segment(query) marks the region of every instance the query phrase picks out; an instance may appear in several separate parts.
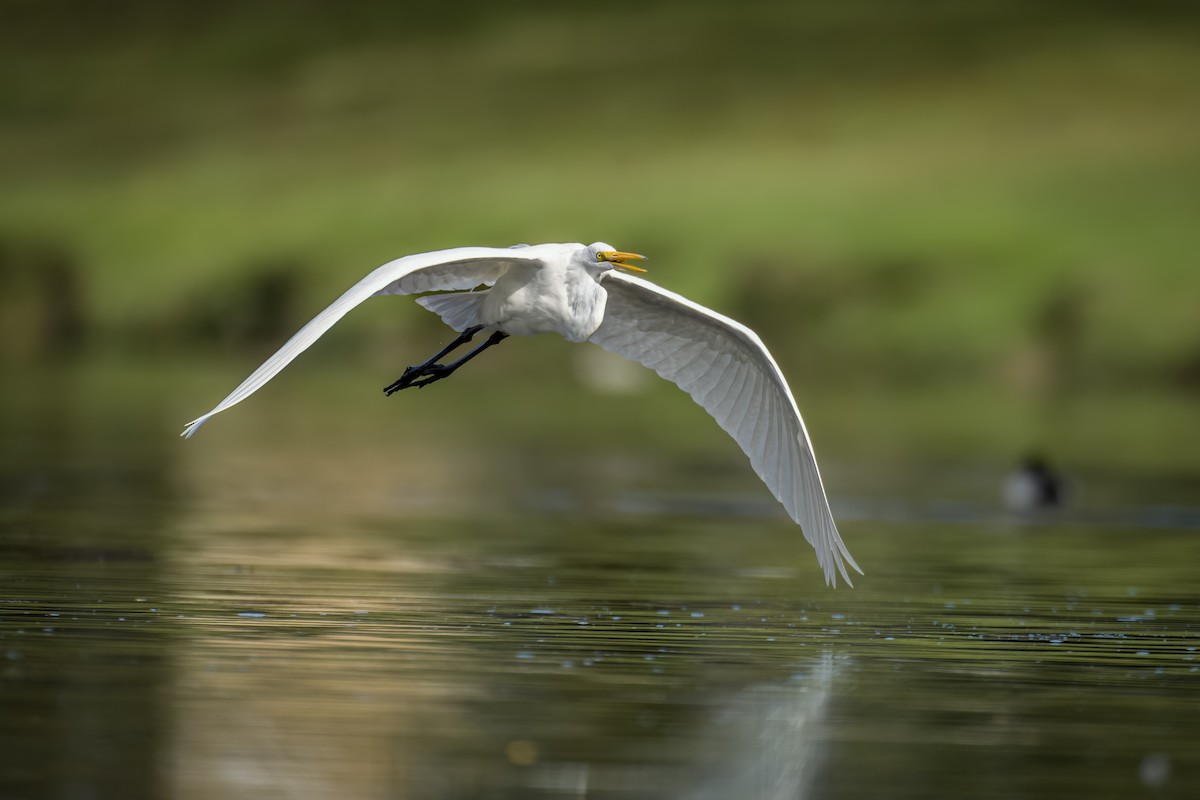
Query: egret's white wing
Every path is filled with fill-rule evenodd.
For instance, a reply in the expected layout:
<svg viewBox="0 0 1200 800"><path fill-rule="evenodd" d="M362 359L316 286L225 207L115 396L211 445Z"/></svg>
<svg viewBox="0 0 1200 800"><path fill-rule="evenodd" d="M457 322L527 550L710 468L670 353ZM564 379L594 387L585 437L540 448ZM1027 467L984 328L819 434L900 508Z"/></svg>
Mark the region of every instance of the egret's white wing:
<svg viewBox="0 0 1200 800"><path fill-rule="evenodd" d="M508 266L516 262L540 261L537 248L528 247L517 250L506 248L464 247L407 256L390 262L376 269L352 287L303 327L215 408L187 425L181 435L188 438L212 416L244 400L264 385L352 309L373 295L409 294L422 292L469 289L483 284L492 285Z"/></svg>
<svg viewBox="0 0 1200 800"><path fill-rule="evenodd" d="M643 279L612 271L601 280L608 293L604 321L590 339L604 348L648 366L689 393L734 438L748 456L756 473L799 525L806 539L813 545L828 584L836 585L837 572L852 586L845 563L861 573L836 529L807 431L783 374L757 335L739 323Z"/></svg>

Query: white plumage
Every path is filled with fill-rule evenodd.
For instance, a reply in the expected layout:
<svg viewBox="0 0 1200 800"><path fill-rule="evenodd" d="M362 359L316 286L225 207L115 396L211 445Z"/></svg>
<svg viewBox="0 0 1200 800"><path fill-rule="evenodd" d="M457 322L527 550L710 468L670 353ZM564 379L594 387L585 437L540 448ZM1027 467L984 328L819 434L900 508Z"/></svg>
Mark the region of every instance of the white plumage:
<svg viewBox="0 0 1200 800"><path fill-rule="evenodd" d="M627 262L642 256L620 252L601 242L589 246L575 243L499 248L465 247L407 256L375 269L315 317L211 411L188 424L182 435L189 438L211 417L251 396L350 310L373 295L456 291L417 299L458 332L476 328L511 335L556 333L573 342L589 341L645 365L688 392L744 450L756 472L814 547L828 583L835 586L838 574L849 584L848 564L861 573L839 535L830 510L807 431L784 376L757 334L739 323L644 280L616 270L643 271Z"/></svg>

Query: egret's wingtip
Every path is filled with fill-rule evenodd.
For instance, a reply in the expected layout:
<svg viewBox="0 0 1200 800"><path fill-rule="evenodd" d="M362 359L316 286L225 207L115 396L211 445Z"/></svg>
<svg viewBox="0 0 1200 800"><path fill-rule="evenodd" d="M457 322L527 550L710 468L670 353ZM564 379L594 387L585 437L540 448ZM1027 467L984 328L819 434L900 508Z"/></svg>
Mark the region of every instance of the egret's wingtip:
<svg viewBox="0 0 1200 800"><path fill-rule="evenodd" d="M826 583L832 588L837 588L838 577L839 573L848 588L854 588L853 582L843 560L839 558L836 563L837 568L835 571L831 565L825 573ZM866 575L863 571L847 553L846 558L855 571L861 575Z"/></svg>
<svg viewBox="0 0 1200 800"><path fill-rule="evenodd" d="M831 572L826 575L826 583L830 588L837 589L838 587L838 578L837 574ZM848 588L854 588L853 582L844 571L841 576Z"/></svg>
<svg viewBox="0 0 1200 800"><path fill-rule="evenodd" d="M188 423L180 434L180 437L186 439L191 438L201 425L207 420L203 417Z"/></svg>

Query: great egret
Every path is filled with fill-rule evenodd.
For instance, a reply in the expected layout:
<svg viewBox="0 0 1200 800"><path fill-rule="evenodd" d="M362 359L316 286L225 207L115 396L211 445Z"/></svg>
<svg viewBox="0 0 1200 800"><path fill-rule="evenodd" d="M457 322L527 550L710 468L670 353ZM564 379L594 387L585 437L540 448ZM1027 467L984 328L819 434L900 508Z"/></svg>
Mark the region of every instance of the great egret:
<svg viewBox="0 0 1200 800"><path fill-rule="evenodd" d="M757 473L813 546L828 584L836 586L837 573L851 586L846 563L862 574L839 535L829 507L808 434L786 380L760 338L746 326L629 273L646 271L630 263L645 257L598 242L591 245L556 243L506 248L464 247L406 256L383 265L358 282L299 331L211 411L188 424L181 435L190 438L209 418L251 396L349 311L371 296L443 291L416 300L462 334L446 348L421 365L411 367L384 391L389 393L442 380L467 361L510 335L556 333L573 342L588 341L643 364L688 392L739 443ZM456 361L443 365L436 361L483 331L489 334L484 343Z"/></svg>

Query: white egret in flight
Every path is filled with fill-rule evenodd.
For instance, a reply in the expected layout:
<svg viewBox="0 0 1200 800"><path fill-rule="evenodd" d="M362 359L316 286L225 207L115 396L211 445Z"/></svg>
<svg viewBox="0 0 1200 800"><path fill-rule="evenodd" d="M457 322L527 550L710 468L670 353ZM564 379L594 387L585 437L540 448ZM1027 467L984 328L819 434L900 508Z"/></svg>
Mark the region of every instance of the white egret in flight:
<svg viewBox="0 0 1200 800"><path fill-rule="evenodd" d="M629 273L646 271L628 262L645 258L599 242L591 245L555 243L507 248L464 247L401 257L374 270L311 320L215 408L188 424L181 435L190 438L205 421L252 395L352 309L371 296L441 292L416 299L462 335L426 362L409 368L384 391L388 394L441 380L486 349L513 335L556 333L573 342L588 341L649 367L690 394L744 450L753 468L813 546L827 583L835 586L838 574L850 584L846 563L862 574L837 532L807 431L787 382L770 353L752 329ZM437 362L481 333L487 335L482 344L449 364Z"/></svg>

